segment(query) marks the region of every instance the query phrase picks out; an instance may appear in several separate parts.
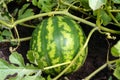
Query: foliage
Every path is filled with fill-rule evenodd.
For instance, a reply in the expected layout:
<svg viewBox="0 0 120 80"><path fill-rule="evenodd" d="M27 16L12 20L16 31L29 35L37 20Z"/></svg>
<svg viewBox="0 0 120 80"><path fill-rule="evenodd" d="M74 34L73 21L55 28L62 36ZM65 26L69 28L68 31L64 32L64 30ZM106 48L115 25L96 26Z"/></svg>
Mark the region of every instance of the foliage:
<svg viewBox="0 0 120 80"><path fill-rule="evenodd" d="M8 30L3 30L0 34L0 38L1 36L0 41L2 41L4 39L11 39L12 35L12 33Z"/></svg>
<svg viewBox="0 0 120 80"><path fill-rule="evenodd" d="M51 11L54 6L56 5L57 1L58 0L32 0L32 4L39 7L42 11L47 12Z"/></svg>
<svg viewBox="0 0 120 80"><path fill-rule="evenodd" d="M99 32L104 35L107 35L107 38L112 39L116 39L110 34L116 34L120 35L120 10L120 0L0 0L0 42L9 42L13 44L16 42L17 42L16 46L10 46L13 47L11 51L11 47L10 50L11 54L12 53L9 57L9 61L6 61L2 59L0 59L0 80L2 80L6 78L8 78L11 80L21 80L19 79L26 80L32 79L35 80L44 80L46 79L41 76L42 72L42 70L41 70L37 67L31 63L26 63L25 65L25 62L21 54L16 53L18 52L13 52L19 47L20 43L20 42L25 41L30 39L30 37L21 38L17 29L18 25L22 25L25 27L36 28L33 26L36 26L36 22L38 22L42 20L47 17L55 15L65 15L74 19L74 20L89 26L87 27L92 27L95 31L95 29ZM107 63L106 63L95 71L95 73L91 74L87 77L86 76L85 80L90 80L92 76L96 74L96 72L97 70L97 73L103 69L107 66L109 66L105 64L109 64L113 66L115 66L111 68L114 69L113 75L117 78L120 79L120 60L119 62L120 54L120 41L118 41L118 43L114 45L111 49L112 56L116 58L115 60L109 61L108 59ZM14 3L19 4L20 7L15 7L14 11L10 13L8 10L8 4L11 4L11 2L16 2ZM89 41L90 37L93 34L89 34L91 35L87 37L86 44L83 46L83 50L85 48L84 46L86 46L88 41ZM62 72L54 79L56 79L63 75L63 72ZM40 12L35 13L36 8L39 9ZM75 59L73 59L73 63L70 64L70 66L73 64ZM51 78L50 79L49 75L47 79L50 80ZM109 80L112 80L110 76ZM30 23L35 23L31 25ZM32 59L32 56L29 58ZM69 68L68 66L66 69ZM49 69L49 68L50 67L46 68Z"/></svg>
<svg viewBox="0 0 120 80"><path fill-rule="evenodd" d="M44 80L46 79L42 78L40 74L41 74L41 70L40 70L36 67L32 65L27 63L26 65L25 65L22 55L16 52L13 52L10 56L9 58L10 62L9 64L7 61L6 61L2 59L0 59L0 80L8 79L11 80L27 80L31 79L36 80ZM9 78L8 76L9 74Z"/></svg>
<svg viewBox="0 0 120 80"><path fill-rule="evenodd" d="M116 57L120 57L120 41L118 41L116 45L114 45L111 49L112 55Z"/></svg>
<svg viewBox="0 0 120 80"><path fill-rule="evenodd" d="M89 0L89 4L91 8L91 9L95 10L100 9L100 7L106 4L106 0Z"/></svg>
<svg viewBox="0 0 120 80"><path fill-rule="evenodd" d="M18 15L18 19L21 19L31 16L35 15L34 14L33 10L28 8L30 4L27 4L23 5L23 7L19 10Z"/></svg>
<svg viewBox="0 0 120 80"><path fill-rule="evenodd" d="M11 2L13 0L1 0L0 3L0 20L3 20L7 22L10 22L11 15L10 14L8 11L7 3ZM0 24L0 28L2 27L6 27L4 25Z"/></svg>
<svg viewBox="0 0 120 80"><path fill-rule="evenodd" d="M120 4L120 0L112 0L114 3L119 4Z"/></svg>
<svg viewBox="0 0 120 80"><path fill-rule="evenodd" d="M120 40L111 48L111 52L113 56L118 57L120 58ZM116 76L118 80L120 79L120 75L119 77L120 73L120 60L118 60L117 62L116 60L116 65L115 63L116 67L113 74L114 74L115 78Z"/></svg>

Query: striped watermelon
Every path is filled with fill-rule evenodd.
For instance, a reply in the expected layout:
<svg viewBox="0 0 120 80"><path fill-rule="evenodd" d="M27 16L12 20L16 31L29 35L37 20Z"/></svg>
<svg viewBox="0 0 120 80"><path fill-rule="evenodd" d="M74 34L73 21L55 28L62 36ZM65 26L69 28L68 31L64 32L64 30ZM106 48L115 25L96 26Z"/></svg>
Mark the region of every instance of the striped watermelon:
<svg viewBox="0 0 120 80"><path fill-rule="evenodd" d="M84 33L80 26L73 20L72 19L65 16L53 16L43 20L41 24L34 30L31 41L30 42L30 49L32 52L27 54L28 59L33 63L39 66L46 67L52 66L54 65L63 63L72 61L72 59L76 56L83 46L86 40ZM87 55L87 49L82 53L81 53L78 59L74 64L65 74L73 72L77 70L78 70L79 67L83 65L84 62ZM58 74L59 73L69 65L65 65L63 66L57 67L53 69L45 70L45 73L52 75Z"/></svg>

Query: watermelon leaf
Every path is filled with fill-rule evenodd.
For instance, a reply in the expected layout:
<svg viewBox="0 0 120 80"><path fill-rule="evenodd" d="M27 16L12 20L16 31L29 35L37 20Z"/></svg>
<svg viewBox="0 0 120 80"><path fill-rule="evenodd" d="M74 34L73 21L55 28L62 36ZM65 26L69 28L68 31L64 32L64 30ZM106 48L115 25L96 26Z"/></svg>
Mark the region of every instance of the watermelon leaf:
<svg viewBox="0 0 120 80"><path fill-rule="evenodd" d="M112 0L114 3L119 4L120 4L120 0Z"/></svg>
<svg viewBox="0 0 120 80"><path fill-rule="evenodd" d="M11 31L10 31L6 29L1 32L1 37L2 35L3 39L11 39L12 35Z"/></svg>
<svg viewBox="0 0 120 80"><path fill-rule="evenodd" d="M85 8L89 9L90 7L89 8L89 4L88 0L80 0L80 2L84 8Z"/></svg>
<svg viewBox="0 0 120 80"><path fill-rule="evenodd" d="M0 0L0 20L7 21L5 22L10 22L11 15L10 14L8 11L7 4L12 1L14 0Z"/></svg>
<svg viewBox="0 0 120 80"><path fill-rule="evenodd" d="M19 10L18 15L18 19L22 19L26 17L28 17L34 15L34 14L33 10L28 8L30 4L27 4L23 5L23 7Z"/></svg>
<svg viewBox="0 0 120 80"><path fill-rule="evenodd" d="M96 10L98 9L105 4L106 4L106 0L89 0L89 5L91 9Z"/></svg>
<svg viewBox="0 0 120 80"><path fill-rule="evenodd" d="M112 76L110 76L108 80L112 80Z"/></svg>
<svg viewBox="0 0 120 80"><path fill-rule="evenodd" d="M120 13L117 13L115 17L117 20L118 21L120 22Z"/></svg>
<svg viewBox="0 0 120 80"><path fill-rule="evenodd" d="M1 37L0 35L0 41L4 40L3 39L2 35Z"/></svg>
<svg viewBox="0 0 120 80"><path fill-rule="evenodd" d="M116 63L116 67L113 74L118 80L120 80L120 61L117 61Z"/></svg>
<svg viewBox="0 0 120 80"><path fill-rule="evenodd" d="M120 67L119 67L115 69L114 71L114 75L117 79L118 77L118 80L120 80Z"/></svg>
<svg viewBox="0 0 120 80"><path fill-rule="evenodd" d="M108 23L109 25L109 23L112 19L111 18L104 10L100 10L101 18L103 24L105 27Z"/></svg>
<svg viewBox="0 0 120 80"><path fill-rule="evenodd" d="M44 80L46 79L41 76L35 75L32 76L28 75L24 77L23 76L22 80ZM19 77L15 76L17 77L12 77L8 80L19 80Z"/></svg>
<svg viewBox="0 0 120 80"><path fill-rule="evenodd" d="M18 52L13 52L12 55L10 55L9 59L11 63L16 64L20 66L25 66L24 61L22 57L23 56L17 53Z"/></svg>
<svg viewBox="0 0 120 80"><path fill-rule="evenodd" d="M48 12L52 10L52 9L56 4L56 0L32 0L32 4L36 6L42 10L44 12Z"/></svg>
<svg viewBox="0 0 120 80"><path fill-rule="evenodd" d="M114 45L111 49L111 51L112 55L116 57L120 57L120 40L117 42L118 43Z"/></svg>
<svg viewBox="0 0 120 80"><path fill-rule="evenodd" d="M27 54L27 57L30 62L38 66L40 67L38 68L43 68L45 66L42 65L43 63L42 57L40 60L40 57L38 53L34 51L30 50L29 50Z"/></svg>
<svg viewBox="0 0 120 80"><path fill-rule="evenodd" d="M116 57L120 57L120 39L111 49L111 51L112 55ZM118 80L120 79L120 61L118 61L120 60L116 61L116 67L113 74Z"/></svg>
<svg viewBox="0 0 120 80"><path fill-rule="evenodd" d="M44 80L46 79L42 77L32 76L26 76L21 80Z"/></svg>
<svg viewBox="0 0 120 80"><path fill-rule="evenodd" d="M26 66L23 60L22 55L21 55L16 52L14 52L14 53L10 55L9 60L10 58L10 63L9 63L6 61L2 59L0 59L0 80L5 80L3 79L10 78L10 76L14 77L13 76L16 78L13 80L20 80L27 76L29 77L30 76L34 78L36 77L36 78L41 76L40 73L41 75L41 70L36 67L32 66L34 65L26 64ZM36 74L32 76L31 75L31 74ZM39 75L37 74L39 71ZM11 63L13 64L10 64ZM9 77L8 76L9 74Z"/></svg>
<svg viewBox="0 0 120 80"><path fill-rule="evenodd" d="M1 34L2 36L11 37L12 33L9 31L5 29Z"/></svg>

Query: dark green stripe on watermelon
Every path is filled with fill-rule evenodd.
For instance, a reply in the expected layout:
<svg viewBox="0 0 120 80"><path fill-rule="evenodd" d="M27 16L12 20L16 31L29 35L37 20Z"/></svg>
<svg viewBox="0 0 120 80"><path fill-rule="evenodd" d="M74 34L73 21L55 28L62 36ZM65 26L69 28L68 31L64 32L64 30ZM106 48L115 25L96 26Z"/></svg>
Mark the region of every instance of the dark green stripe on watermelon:
<svg viewBox="0 0 120 80"><path fill-rule="evenodd" d="M37 52L39 56L39 58L33 58L35 59L33 60L29 60L33 63L35 63L39 65L37 66L43 65L45 67L52 66L58 64L67 62L72 61L72 59L76 56L83 46L85 42L85 37L84 33L79 25L73 20L65 16L54 16L52 17L51 17L42 21L43 22L39 25L38 26L33 33L32 38L30 42L30 49L33 51ZM81 52L80 56L73 66L69 69L66 73L74 72L76 70L81 66L82 66L84 62L87 55L87 49L82 53ZM65 67L66 69L67 65L59 67L52 69L44 71L49 74L56 75L54 74L61 72ZM30 54L34 57L34 53L32 54L32 53ZM28 55L28 59L30 58Z"/></svg>

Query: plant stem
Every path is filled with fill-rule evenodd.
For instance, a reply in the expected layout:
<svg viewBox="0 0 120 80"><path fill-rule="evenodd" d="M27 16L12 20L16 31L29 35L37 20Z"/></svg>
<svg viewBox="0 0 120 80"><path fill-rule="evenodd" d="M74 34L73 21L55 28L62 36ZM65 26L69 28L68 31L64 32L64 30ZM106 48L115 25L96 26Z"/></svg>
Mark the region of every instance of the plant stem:
<svg viewBox="0 0 120 80"><path fill-rule="evenodd" d="M2 20L0 20L0 23L4 25L9 28L12 28L11 25Z"/></svg>
<svg viewBox="0 0 120 80"><path fill-rule="evenodd" d="M10 40L4 40L0 41L1 42L17 42L19 40L17 39L12 39ZM28 37L24 38L20 38L19 41L21 42L22 41L26 41L31 39L31 37Z"/></svg>
<svg viewBox="0 0 120 80"><path fill-rule="evenodd" d="M61 66L70 64L72 62L70 61L68 62L67 62L55 65L47 67L46 67L42 70L46 70L50 69Z"/></svg>
<svg viewBox="0 0 120 80"><path fill-rule="evenodd" d="M55 14L63 14L67 16L72 17L72 18L77 20L88 25L93 26L91 27L95 27L97 26L93 23L81 18L79 18L71 14L65 10L63 11L56 11L45 13L39 14L32 16L19 20L15 21L13 25L12 24L13 27L18 24L23 22L31 20L39 17L48 16Z"/></svg>
<svg viewBox="0 0 120 80"><path fill-rule="evenodd" d="M52 79L55 80L56 80L62 76L69 68L73 65L80 55L85 49L87 46L91 36L92 36L93 32L94 32L99 28L95 27L97 28L93 28L89 34L87 39L83 47L82 48L71 62L63 71L54 78Z"/></svg>
<svg viewBox="0 0 120 80"><path fill-rule="evenodd" d="M92 27L97 27L96 24L86 20L75 16L69 13L70 12L65 12L67 13L63 13L66 15L73 18L74 19L79 21ZM118 34L120 34L120 31L113 30L102 26L100 26L100 29L107 32Z"/></svg>
<svg viewBox="0 0 120 80"><path fill-rule="evenodd" d="M36 26L30 25L23 23L18 24L29 28L36 28Z"/></svg>
<svg viewBox="0 0 120 80"><path fill-rule="evenodd" d="M17 29L15 25L14 29L18 39L17 42L17 46L12 50L15 51L16 51L20 44L20 37Z"/></svg>
<svg viewBox="0 0 120 80"><path fill-rule="evenodd" d="M104 69L107 65L107 63L106 63L103 65L92 73L87 77L84 79L82 80L90 80L94 75L95 77L95 73L96 74L100 71Z"/></svg>
<svg viewBox="0 0 120 80"><path fill-rule="evenodd" d="M115 18L108 8L106 8L107 11L109 15L113 20L114 22L120 25L116 18Z"/></svg>
<svg viewBox="0 0 120 80"><path fill-rule="evenodd" d="M116 13L120 12L120 10L110 10L110 12L115 12Z"/></svg>
<svg viewBox="0 0 120 80"><path fill-rule="evenodd" d="M93 27L96 27L96 24L86 20L78 17L69 13L67 10L63 10L65 11L54 11L46 13L43 13L35 15L22 19L16 21L11 25L8 24L2 21L4 23L5 23L6 26L10 28L12 28L16 26L16 25L30 20L41 17L46 16L50 16L54 14L59 14L68 16L83 23ZM101 30L112 33L120 34L120 31L113 30L105 27L101 26Z"/></svg>
<svg viewBox="0 0 120 80"><path fill-rule="evenodd" d="M84 14L88 15L88 13L84 12L84 9L73 5L61 0L59 0L60 2L61 3L65 5L69 6L73 9L78 11ZM87 10L86 9L86 11L87 11ZM89 10L88 9L88 11L89 11Z"/></svg>
<svg viewBox="0 0 120 80"><path fill-rule="evenodd" d="M99 72L105 68L105 66L106 68L108 64L112 64L119 60L120 59L115 59L117 60L114 60L107 62L100 67L98 69L93 72L88 76L84 79L82 80L89 80Z"/></svg>
<svg viewBox="0 0 120 80"><path fill-rule="evenodd" d="M43 13L35 15L22 19L15 21L13 25L12 24L13 27L18 24L24 22L37 18L45 16L50 16L54 14L63 14L67 11L51 11L53 12Z"/></svg>
<svg viewBox="0 0 120 80"><path fill-rule="evenodd" d="M96 27L96 24L93 23L84 19L78 17L69 13L69 12L63 14L65 14L65 15L70 17L83 23L93 27Z"/></svg>
<svg viewBox="0 0 120 80"><path fill-rule="evenodd" d="M116 34L120 34L120 31L113 30L108 28L104 27L101 26L101 28L100 26L101 30L112 33Z"/></svg>

